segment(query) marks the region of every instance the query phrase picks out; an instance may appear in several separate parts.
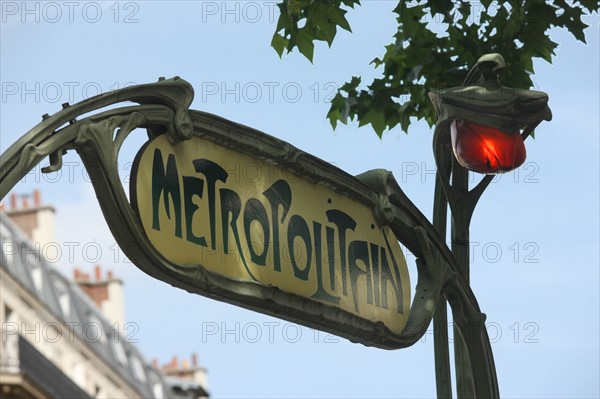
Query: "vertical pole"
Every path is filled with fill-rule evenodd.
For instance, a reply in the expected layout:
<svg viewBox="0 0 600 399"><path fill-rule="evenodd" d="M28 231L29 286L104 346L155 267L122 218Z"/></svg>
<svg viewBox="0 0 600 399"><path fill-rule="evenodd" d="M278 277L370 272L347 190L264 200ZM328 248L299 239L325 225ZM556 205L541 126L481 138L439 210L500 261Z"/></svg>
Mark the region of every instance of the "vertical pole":
<svg viewBox="0 0 600 399"><path fill-rule="evenodd" d="M452 172L452 186L456 193L455 202L452 207L452 222L451 237L452 243L451 247L461 271L467 282L470 284L469 245L469 226L473 208L469 201L468 194L468 171L463 167L454 158ZM454 329L454 350L457 392L457 398L471 398L475 397L473 376L471 366L466 347L456 326Z"/></svg>
<svg viewBox="0 0 600 399"><path fill-rule="evenodd" d="M436 382L437 399L445 398L452 399L452 388L450 367L448 329L447 308L447 301L442 293L437 303L433 319L434 347L435 368ZM447 228L447 209L448 205L446 195L444 191L441 179L443 178L438 171L436 175L436 180L434 197L433 220L433 225L441 238L445 240ZM451 164L448 162L441 162L440 167L444 168L447 176L449 175Z"/></svg>
<svg viewBox="0 0 600 399"><path fill-rule="evenodd" d="M443 292L437 303L433 321L436 386L437 398L452 398L452 393L448 338L447 302ZM441 182L441 176L437 173L434 198L433 221L434 227L441 237L445 239L446 235L447 201Z"/></svg>

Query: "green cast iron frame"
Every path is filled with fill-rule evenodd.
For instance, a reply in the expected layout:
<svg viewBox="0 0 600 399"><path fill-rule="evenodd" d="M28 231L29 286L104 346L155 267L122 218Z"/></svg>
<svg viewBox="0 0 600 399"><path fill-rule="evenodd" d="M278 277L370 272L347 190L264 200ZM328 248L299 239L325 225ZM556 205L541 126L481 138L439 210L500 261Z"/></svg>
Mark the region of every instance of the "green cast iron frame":
<svg viewBox="0 0 600 399"><path fill-rule="evenodd" d="M456 346L458 393L461 397L500 397L492 352L483 314L469 285L468 227L475 204L491 180L487 175L476 188L468 191L467 171L455 161L449 143L449 122L455 119L474 120L472 109L484 110L483 119L493 125L507 127L505 120L515 115L497 115L497 110L473 104L473 97L468 102L468 112L461 112L454 92L435 92L430 95L440 117L434 136L434 151L438 169L435 192L433 225L410 201L389 171L378 169L354 177L311 155L264 133L210 114L189 109L193 96L193 87L187 82L177 77L168 80L161 78L157 83L134 86L96 96L71 106L65 104L62 110L51 116L45 115L42 121L23 136L0 156L0 199L4 198L23 177L47 156L51 164L41 170L46 174L61 169L63 153L76 150L89 173L104 216L113 235L128 258L148 275L188 291L319 329L371 346L394 349L411 346L422 337L433 319L438 397L451 397L447 329L446 302L451 306L457 336L461 337ZM375 323L309 299L283 292L272 286L234 280L208 271L201 265L178 265L166 259L152 246L128 200L118 175L118 157L122 144L130 133L136 128L145 128L150 139L164 133L173 144L197 136L271 162L285 169L302 172L302 177L316 184L324 184L345 195L371 207L379 226L388 225L403 245L415 255L418 273L417 282L407 324L400 334L393 333L380 323ZM490 66L497 66L498 60L487 61L483 58L473 70L483 76L478 83L489 84ZM535 112L535 117L525 118L529 126L524 135L543 119L549 119L549 109L545 106ZM447 204L452 210L452 250L445 244ZM524 91L518 96L529 106L533 97L539 109L540 99ZM101 111L104 107L133 101L138 104ZM514 111L523 115L523 107L513 104ZM81 115L96 113L78 120Z"/></svg>
<svg viewBox="0 0 600 399"><path fill-rule="evenodd" d="M493 127L509 135L520 133L525 140L543 120L551 121L552 115L548 104L548 96L543 92L510 88L501 85L499 75L505 67L505 61L501 55L495 53L482 56L466 77L463 87L454 88L428 93L435 108L438 118L433 139L434 155L438 171L435 190L433 223L440 236L446 237L446 222L448 205L451 211L451 246L462 275L469 285L469 253L470 247L469 228L474 209L481 196L492 180L494 175L487 175L473 188L469 190L467 169L461 166L453 155L450 137L450 124L457 119ZM437 395L440 398L451 398L452 394L449 361L447 311L444 299L437 302L434 318L434 341ZM455 366L458 397L464 398L479 397L480 393L477 388L477 376L473 373L475 366L470 364L469 348L464 339L454 341ZM464 334L455 327L455 336Z"/></svg>

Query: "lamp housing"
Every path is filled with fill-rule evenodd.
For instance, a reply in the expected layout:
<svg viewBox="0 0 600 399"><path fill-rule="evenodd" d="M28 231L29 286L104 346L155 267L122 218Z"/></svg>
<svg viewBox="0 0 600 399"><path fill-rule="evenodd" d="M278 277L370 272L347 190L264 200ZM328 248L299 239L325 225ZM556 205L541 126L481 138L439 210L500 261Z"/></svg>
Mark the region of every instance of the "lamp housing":
<svg viewBox="0 0 600 399"><path fill-rule="evenodd" d="M502 173L515 169L524 163L526 156L524 140L534 128L543 120L551 120L552 114L548 104L548 96L545 92L511 88L500 85L499 74L505 67L505 61L500 54L488 54L481 57L466 78L464 86L429 92L429 96L435 108L438 119L436 124L434 144L451 142L455 157L462 166L474 172L488 174Z"/></svg>

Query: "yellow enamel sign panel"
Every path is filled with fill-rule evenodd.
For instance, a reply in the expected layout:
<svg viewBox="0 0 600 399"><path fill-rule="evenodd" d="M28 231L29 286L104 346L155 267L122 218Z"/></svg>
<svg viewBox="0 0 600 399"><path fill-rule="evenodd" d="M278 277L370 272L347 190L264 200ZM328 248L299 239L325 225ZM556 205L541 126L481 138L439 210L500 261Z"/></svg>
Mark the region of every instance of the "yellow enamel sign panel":
<svg viewBox="0 0 600 399"><path fill-rule="evenodd" d="M394 333L400 333L408 317L410 302L410 286L406 262L396 238L387 227L377 227L370 208L336 192L324 185L312 183L289 171L198 137L173 145L162 135L149 142L137 156L133 179L132 202L137 211L146 234L152 244L165 258L174 263L199 267L234 280L275 287L281 291L337 308L373 322L381 322Z"/></svg>

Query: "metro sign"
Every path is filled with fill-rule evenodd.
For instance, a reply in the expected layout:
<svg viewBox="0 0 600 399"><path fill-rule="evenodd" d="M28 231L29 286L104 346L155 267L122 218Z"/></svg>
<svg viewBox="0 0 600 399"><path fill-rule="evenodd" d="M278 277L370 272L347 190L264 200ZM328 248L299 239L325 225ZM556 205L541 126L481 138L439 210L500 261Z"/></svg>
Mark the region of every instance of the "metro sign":
<svg viewBox="0 0 600 399"><path fill-rule="evenodd" d="M169 261L187 268L202 268L235 281L272 287L282 294L303 297L306 308L314 304L340 310L355 317L384 325L392 334L399 334L407 322L410 305L410 286L407 265L397 239L388 227L378 227L369 207L318 182L311 182L301 176L301 170L288 169L197 136L174 145L163 134L147 143L139 152L134 163L130 193L131 202L152 245ZM334 313L317 311L307 320L312 326L321 318ZM330 324L341 331L345 327L333 319ZM264 299L263 307L268 308L270 299Z"/></svg>

